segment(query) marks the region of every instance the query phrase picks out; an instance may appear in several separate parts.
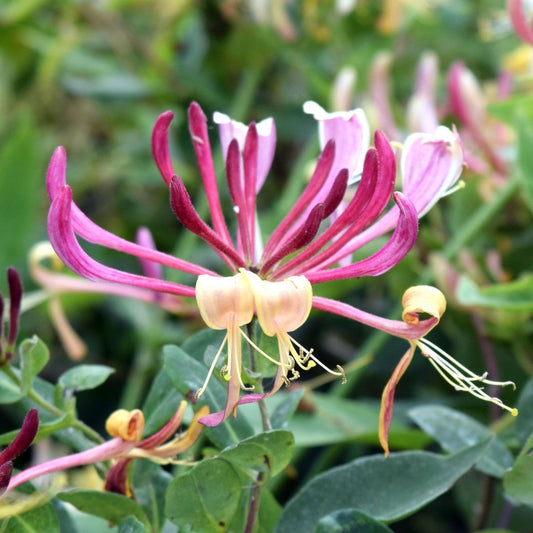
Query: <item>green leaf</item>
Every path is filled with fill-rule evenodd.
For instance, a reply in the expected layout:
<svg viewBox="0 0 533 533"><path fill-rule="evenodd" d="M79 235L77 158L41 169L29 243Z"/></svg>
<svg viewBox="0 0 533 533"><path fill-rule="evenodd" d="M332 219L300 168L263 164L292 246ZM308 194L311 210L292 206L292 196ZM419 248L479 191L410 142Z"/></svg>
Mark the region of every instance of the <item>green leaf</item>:
<svg viewBox="0 0 533 533"><path fill-rule="evenodd" d="M518 167L520 172L520 176L525 197L530 210L533 214L533 153L531 149L533 142L533 129L530 121L521 116L517 122L518 142Z"/></svg>
<svg viewBox="0 0 533 533"><path fill-rule="evenodd" d="M274 476L286 467L292 456L294 449L294 438L291 432L279 430L274 430L250 437L233 446L227 448L221 452L220 456L235 465L246 470L251 469L268 473L272 476Z"/></svg>
<svg viewBox="0 0 533 533"><path fill-rule="evenodd" d="M153 381L146 399L142 410L146 420L144 431L144 436L152 435L164 426L175 413L184 397L177 391L165 370L161 369L158 373Z"/></svg>
<svg viewBox="0 0 533 533"><path fill-rule="evenodd" d="M0 404L9 404L14 403L20 400L22 396L21 392L20 387L9 378L5 373L0 370Z"/></svg>
<svg viewBox="0 0 533 533"><path fill-rule="evenodd" d="M306 412L299 412L288 421L286 428L294 434L296 446L321 446L336 443L352 441L359 441L373 443L378 443L377 431L378 425L379 405L369 405L365 402L344 399L325 394L313 393L305 396ZM425 446L430 440L420 431L411 429L395 420L392 424L389 436L391 447L401 448L406 447L412 448Z"/></svg>
<svg viewBox="0 0 533 533"><path fill-rule="evenodd" d="M503 485L506 492L509 496L518 502L533 506L533 433L528 439L514 463L511 470L505 473L503 480Z"/></svg>
<svg viewBox="0 0 533 533"><path fill-rule="evenodd" d="M227 525L237 510L241 492L241 486L239 477L230 463L223 459L214 458L202 461L188 472L175 478L169 485L166 496L165 513L168 519L180 527L190 525L193 531L200 531L204 533L222 533L227 531Z"/></svg>
<svg viewBox="0 0 533 533"><path fill-rule="evenodd" d="M59 522L51 504L47 504L24 513L10 518L0 523L0 530L3 533L60 533ZM1 527L7 523L7 527Z"/></svg>
<svg viewBox="0 0 533 533"><path fill-rule="evenodd" d="M409 411L409 416L427 433L437 440L445 451L455 453L478 443L492 439L481 458L475 465L478 470L495 477L502 478L505 472L511 468L513 461L513 456L506 446L487 428L475 420L463 414L446 407L432 405L415 408Z"/></svg>
<svg viewBox="0 0 533 533"><path fill-rule="evenodd" d="M164 506L165 494L172 477L169 473L162 469L162 467L148 460L135 460L133 469L132 483L136 501L139 503L148 516L154 531L158 531L164 526Z"/></svg>
<svg viewBox="0 0 533 533"><path fill-rule="evenodd" d="M387 521L397 520L412 513L448 490L479 458L485 450L487 443L481 443L449 457L421 451L392 453L388 458L378 455L360 458L350 463L331 469L316 477L301 489L287 505L274 532L304 533L311 531L321 517L341 509L356 508L378 520Z"/></svg>
<svg viewBox="0 0 533 533"><path fill-rule="evenodd" d="M528 438L533 432L533 378L526 383L526 385L521 387L521 392L517 404L517 408L519 412L519 416L516 417L515 428L515 433L521 446L523 446Z"/></svg>
<svg viewBox="0 0 533 533"><path fill-rule="evenodd" d="M150 533L150 530L142 523L133 516L130 516L120 521L118 533Z"/></svg>
<svg viewBox="0 0 533 533"><path fill-rule="evenodd" d="M46 365L49 359L49 352L48 348L41 339L34 335L32 338L23 340L20 345L19 350L21 361L21 387L23 395L27 395L32 386L33 380Z"/></svg>
<svg viewBox="0 0 533 533"><path fill-rule="evenodd" d="M107 492L87 490L71 490L73 491L64 492L57 495L60 500L70 503L82 512L103 518L113 523L118 523L123 519L131 515L136 518L145 525L149 525L148 518L138 503L131 499L119 494Z"/></svg>
<svg viewBox="0 0 533 533"><path fill-rule="evenodd" d="M103 365L78 365L63 373L58 380L58 384L65 389L69 389L75 392L77 391L90 390L96 388L106 381L111 374L115 372L113 368Z"/></svg>
<svg viewBox="0 0 533 533"><path fill-rule="evenodd" d="M205 363L205 354L208 349L213 349L217 352L223 341L225 335L225 331L218 331L207 328L200 331L186 340L181 346L182 350L198 361Z"/></svg>
<svg viewBox="0 0 533 533"><path fill-rule="evenodd" d="M343 509L322 517L318 523L315 533L392 533L391 529L364 513L356 509Z"/></svg>
<svg viewBox="0 0 533 533"><path fill-rule="evenodd" d="M533 96L529 94L518 94L505 99L492 102L489 107L489 112L500 120L514 126L517 118L521 117L527 120L533 119Z"/></svg>
<svg viewBox="0 0 533 533"><path fill-rule="evenodd" d="M24 114L17 123L8 128L8 135L0 151L0 229L0 248L4 265L24 263L28 250L35 239L35 230L38 226L39 218L41 214L40 203L45 193L44 181L41 166L41 157L38 150L38 145L42 140L33 120L29 114Z"/></svg>
<svg viewBox="0 0 533 533"><path fill-rule="evenodd" d="M164 368L176 388L183 396L188 397L195 394L198 389L202 386L207 375L208 368L191 357L179 347L169 345L164 347ZM231 417L223 423L215 427L206 427L204 432L214 444L222 448L240 441L254 434L253 429L243 415L235 419ZM227 388L214 377L212 377L207 388L196 404L197 406L208 405L212 413L224 410L227 394Z"/></svg>
<svg viewBox="0 0 533 533"><path fill-rule="evenodd" d="M520 279L509 283L504 283L483 287L479 287L469 278L461 275L456 292L456 297L461 304L468 306L477 306L497 309L501 311L533 311L533 275L527 275Z"/></svg>
<svg viewBox="0 0 533 533"><path fill-rule="evenodd" d="M294 414L305 392L305 388L300 388L288 393L280 392L275 395L281 400L273 411L270 417L271 419L271 424L274 429L283 429L288 423L288 422Z"/></svg>

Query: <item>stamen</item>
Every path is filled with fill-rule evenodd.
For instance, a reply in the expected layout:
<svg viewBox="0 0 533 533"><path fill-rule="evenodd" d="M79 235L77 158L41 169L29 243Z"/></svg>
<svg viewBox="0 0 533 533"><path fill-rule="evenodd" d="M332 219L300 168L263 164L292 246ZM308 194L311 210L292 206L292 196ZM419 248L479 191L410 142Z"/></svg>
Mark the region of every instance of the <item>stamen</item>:
<svg viewBox="0 0 533 533"><path fill-rule="evenodd" d="M196 391L195 398L197 399L204 393L208 385L208 383L214 370L219 357L223 350L227 342L228 334L226 333L222 343L213 360L210 366L208 373L202 387Z"/></svg>
<svg viewBox="0 0 533 533"><path fill-rule="evenodd" d="M427 357L432 365L448 384L449 384L457 391L462 391L467 392L480 399L493 403L510 412L513 416L517 416L518 410L505 405L499 398L491 396L485 392L484 387L477 386L476 382L484 384L504 387L510 384L515 389L515 384L510 381L503 382L490 380L486 379L488 374L487 371L481 375L475 374L440 348L426 339L419 339L416 343L425 357Z"/></svg>

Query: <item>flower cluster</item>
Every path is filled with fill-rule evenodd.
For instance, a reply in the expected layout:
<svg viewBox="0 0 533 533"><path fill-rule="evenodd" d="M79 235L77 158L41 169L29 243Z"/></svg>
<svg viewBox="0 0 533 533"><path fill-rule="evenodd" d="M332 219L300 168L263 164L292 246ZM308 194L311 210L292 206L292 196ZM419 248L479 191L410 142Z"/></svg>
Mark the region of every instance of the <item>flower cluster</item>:
<svg viewBox="0 0 533 533"><path fill-rule="evenodd" d="M107 491L116 492L128 495L132 494L128 482L128 467L132 460L142 458L161 464L176 463L176 456L184 452L194 444L203 428L198 422L198 418L208 413L208 407L203 407L196 413L187 430L182 434L175 435L182 422L188 402L182 401L174 415L161 429L149 437L142 439L144 427L144 414L139 410L130 411L118 410L111 414L106 423L106 429L113 438L102 444L81 452L68 455L32 466L11 477L12 466L10 460L25 450L34 439L38 425L38 412L34 409L30 410L17 437L9 447L0 454L0 461L5 461L0 467L0 477L2 493L7 493L22 484L44 475L75 467L113 460L114 462L106 476L105 487Z"/></svg>
<svg viewBox="0 0 533 533"><path fill-rule="evenodd" d="M268 238L264 240L257 211L257 200L272 163L276 138L274 120L268 119L246 126L216 112L213 120L218 123L236 235L232 239L220 198L205 116L196 102L189 107L189 127L211 217L211 224L206 223L195 209L184 183L174 169L170 157L168 133L173 114L169 111L159 117L153 130L152 149L155 161L169 190L171 208L183 225L209 245L230 273L224 276L199 265L159 252L153 247L127 241L104 230L85 216L72 199L72 191L66 183L66 156L63 148L58 148L52 157L47 176L47 188L52 202L48 218L49 236L56 253L67 266L82 276L98 282L112 282L159 293L195 298L204 321L210 328L228 331L199 395L203 393L226 343L227 361L220 373L228 382L227 402L224 411L201 417L201 424L216 425L235 412L239 404L257 401L266 394L251 393L240 396L240 390L250 391L242 361L241 336L245 337L254 349L278 365L270 395L305 370L318 364L331 373L344 377L343 369L330 370L310 350L300 345L288 334L304 324L312 308L343 316L410 340L421 339L439 320L435 317L415 323L383 319L343 303L314 295L314 286L327 281L381 275L399 262L414 245L420 217L454 186L463 167L463 152L458 135L447 128L438 127L435 132L414 134L406 139L401 156L402 192L395 192L396 158L390 143L382 132L375 132L374 147L369 147L370 137L368 122L362 110L328 114L315 103L307 102L303 109L318 121L321 152L312 175L296 202ZM88 255L79 244L78 238L133 255L150 264L164 265L197 276L195 287L167 281L146 271L144 275L123 272L99 263ZM277 358L263 352L240 329L253 321L255 315L265 335L277 337L279 352ZM354 260L352 254L371 241L392 231L384 247L366 258Z"/></svg>

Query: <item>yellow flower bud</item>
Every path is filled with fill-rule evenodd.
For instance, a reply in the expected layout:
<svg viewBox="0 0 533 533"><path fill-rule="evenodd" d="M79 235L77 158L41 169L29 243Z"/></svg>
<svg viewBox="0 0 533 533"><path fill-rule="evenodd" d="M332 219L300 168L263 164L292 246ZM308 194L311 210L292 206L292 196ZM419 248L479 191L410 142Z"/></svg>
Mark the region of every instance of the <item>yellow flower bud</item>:
<svg viewBox="0 0 533 533"><path fill-rule="evenodd" d="M143 413L139 410L128 411L123 409L119 409L111 414L106 421L106 431L112 436L122 438L123 440L137 442L141 440L145 422Z"/></svg>
<svg viewBox="0 0 533 533"><path fill-rule="evenodd" d="M402 298L402 307L403 305L402 320L407 323L414 325L418 324L419 320L418 313L424 313L436 318L440 319L446 310L446 299L441 291L434 287L421 285L422 286L413 286L406 290Z"/></svg>

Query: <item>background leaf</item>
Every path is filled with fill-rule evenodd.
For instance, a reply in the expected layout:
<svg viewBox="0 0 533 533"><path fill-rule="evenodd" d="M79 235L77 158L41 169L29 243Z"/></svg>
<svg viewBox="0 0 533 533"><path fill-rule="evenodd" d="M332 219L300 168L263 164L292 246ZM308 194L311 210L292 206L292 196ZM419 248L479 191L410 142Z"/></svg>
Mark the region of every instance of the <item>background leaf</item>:
<svg viewBox="0 0 533 533"><path fill-rule="evenodd" d="M138 503L131 499L120 494L99 491L85 490L71 490L71 491L59 493L57 497L61 500L70 503L82 512L91 514L105 519L113 523L118 523L123 519L131 515L136 518L145 525L149 525L148 518Z"/></svg>
<svg viewBox="0 0 533 533"><path fill-rule="evenodd" d="M455 453L478 443L492 439L480 459L476 464L476 468L485 473L496 477L501 478L507 470L511 468L514 458L508 449L489 429L470 417L447 407L432 405L415 408L409 411L409 415L423 430L434 438L446 452Z"/></svg>
<svg viewBox="0 0 533 533"><path fill-rule="evenodd" d="M78 365L63 373L58 380L58 384L65 389L69 389L75 392L77 391L90 390L96 388L106 381L109 376L116 371L112 368L104 365Z"/></svg>
<svg viewBox="0 0 533 533"><path fill-rule="evenodd" d="M303 533L311 531L320 518L337 510L348 508L357 508L378 520L389 521L397 520L412 513L445 492L479 459L488 443L482 443L448 457L426 452L405 452L393 453L387 459L383 456L374 456L364 457L327 471L317 476L300 490L285 508L275 532Z"/></svg>
<svg viewBox="0 0 533 533"><path fill-rule="evenodd" d="M223 459L214 458L202 461L188 472L175 478L169 485L166 496L165 513L168 519L179 526L191 525L193 531L201 531L205 533L223 533L227 531L227 525L237 510L241 492L241 486L239 478L231 464Z"/></svg>
<svg viewBox="0 0 533 533"><path fill-rule="evenodd" d="M392 533L392 530L364 513L356 509L348 509L346 510L340 510L321 518L314 533Z"/></svg>

